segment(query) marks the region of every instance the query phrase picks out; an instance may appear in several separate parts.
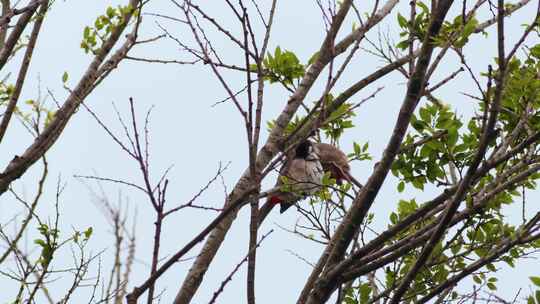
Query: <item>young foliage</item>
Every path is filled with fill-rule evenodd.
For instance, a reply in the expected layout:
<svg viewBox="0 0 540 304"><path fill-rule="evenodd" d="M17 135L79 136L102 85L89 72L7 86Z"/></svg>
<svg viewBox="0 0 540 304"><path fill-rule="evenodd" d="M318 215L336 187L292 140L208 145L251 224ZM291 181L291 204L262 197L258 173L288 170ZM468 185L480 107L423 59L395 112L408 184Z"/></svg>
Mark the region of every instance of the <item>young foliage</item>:
<svg viewBox="0 0 540 304"><path fill-rule="evenodd" d="M114 29L126 22L126 16L136 10L129 4L125 6L120 5L115 8L110 6L106 8L106 13L97 17L94 22L93 26L86 26L83 31L83 38L80 47L87 53L97 54L100 50L103 42L110 36ZM66 80L62 82L67 82L67 77Z"/></svg>
<svg viewBox="0 0 540 304"><path fill-rule="evenodd" d="M293 81L303 77L305 73L305 67L300 62L296 55L292 52L287 50L282 51L278 45L275 50L273 56L269 51L263 62L263 66L267 72L263 78L271 83L279 82L286 87L293 85Z"/></svg>

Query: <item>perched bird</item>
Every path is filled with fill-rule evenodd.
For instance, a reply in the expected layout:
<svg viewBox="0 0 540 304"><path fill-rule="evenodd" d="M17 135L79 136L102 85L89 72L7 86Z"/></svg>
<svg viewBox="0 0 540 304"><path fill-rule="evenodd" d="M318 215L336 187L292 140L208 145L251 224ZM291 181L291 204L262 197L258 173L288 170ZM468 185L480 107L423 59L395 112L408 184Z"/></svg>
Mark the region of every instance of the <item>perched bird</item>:
<svg viewBox="0 0 540 304"><path fill-rule="evenodd" d="M318 156L322 165L324 171L329 172L331 177L336 180L337 185L341 185L343 180L351 182L350 167L347 155L339 149L333 145L325 143L315 143L314 148L315 152Z"/></svg>
<svg viewBox="0 0 540 304"><path fill-rule="evenodd" d="M288 191L278 191L270 194L266 202L259 211L259 222L261 222L276 204L280 204L280 213L282 213L299 200L308 195L314 194L321 188L322 180L324 173L322 166L316 153L312 142L306 140L298 145L293 155L286 160L280 171L280 175L276 183L276 188L281 188L284 184L284 179L289 187Z"/></svg>
<svg viewBox="0 0 540 304"><path fill-rule="evenodd" d="M297 146L294 157L285 164L278 180L277 186L282 186L285 179L289 188L287 192L280 191L270 196L268 201L272 204L280 204L280 212L281 214L297 201L306 196L314 194L321 188L322 182L322 178L324 173L323 168L316 153L312 142L306 140Z"/></svg>
<svg viewBox="0 0 540 304"><path fill-rule="evenodd" d="M351 176L347 155L339 149L331 144L321 143L312 143L305 140L295 151L295 155L288 158L280 171L280 177L276 183L276 187L283 185L281 176L286 176L289 181L292 180L303 181L308 180L305 169L302 165L311 164L316 167L318 162L322 168L322 171L330 173L330 175L338 184L342 184L343 180L354 183L359 187L363 186ZM271 195L265 204L259 209L259 224L263 221L275 205L279 203L281 205L280 212L282 213L296 202L302 198L299 194L279 192ZM306 195L315 193L320 187L310 189L312 193L305 193ZM316 177L319 185L321 183L322 175ZM309 161L312 159L317 159L317 162Z"/></svg>

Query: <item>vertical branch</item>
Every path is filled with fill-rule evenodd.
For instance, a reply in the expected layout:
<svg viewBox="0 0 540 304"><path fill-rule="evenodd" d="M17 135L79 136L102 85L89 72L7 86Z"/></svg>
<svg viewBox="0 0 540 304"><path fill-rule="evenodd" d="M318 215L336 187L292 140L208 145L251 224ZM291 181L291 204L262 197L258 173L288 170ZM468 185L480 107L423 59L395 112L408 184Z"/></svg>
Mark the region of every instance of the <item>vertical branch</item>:
<svg viewBox="0 0 540 304"><path fill-rule="evenodd" d="M10 97L9 101L1 121L0 124L0 143L1 143L9 124L10 120L15 109L23 86L33 53L37 40L48 6L48 1L45 1L40 7L30 37L17 78L14 90Z"/></svg>
<svg viewBox="0 0 540 304"><path fill-rule="evenodd" d="M416 0L410 0L410 27L409 32L410 30L409 37L409 56L411 56L411 58L409 62L409 75L412 75L414 71L414 57L412 56L414 52L414 37L412 34L413 26L415 22L416 14Z"/></svg>
<svg viewBox="0 0 540 304"><path fill-rule="evenodd" d="M47 274L49 274L51 270L51 262L53 259L54 255L60 246L59 241L59 231L58 233L59 221L60 215L58 206L61 193L62 193L63 189L60 185L61 182L59 177L57 184L56 192L55 211L55 219L53 227L48 234L44 235L45 241L49 247L50 252L44 261L37 262L33 267L36 268L39 262L42 266L42 269L28 298L28 303L32 303L38 289L44 284ZM43 254L42 252L42 258L45 258Z"/></svg>
<svg viewBox="0 0 540 304"><path fill-rule="evenodd" d="M220 287L214 293L211 299L208 304L211 304L215 303L220 294L222 293L227 284L231 281L234 274L238 271L242 264L246 262L248 259L250 252L248 252L244 258L237 264L233 270L225 279L220 285ZM262 242L268 236L274 231L272 230L271 229L268 233L264 234L255 246L255 247L250 250L253 250L260 246Z"/></svg>
<svg viewBox="0 0 540 304"><path fill-rule="evenodd" d="M249 242L248 266L247 277L247 304L255 304L255 277L256 255L256 245L258 226L258 199L253 199L251 203L250 233Z"/></svg>
<svg viewBox="0 0 540 304"><path fill-rule="evenodd" d="M123 283L121 286L117 286L117 302L114 304L122 304L124 296L127 292L127 288L129 281L129 279L135 259L136 241L136 224L135 226L136 220L136 216L134 216L134 221L128 245L128 252L124 270L123 277Z"/></svg>
<svg viewBox="0 0 540 304"><path fill-rule="evenodd" d="M164 217L164 212L165 197L167 189L168 184L168 180L165 180L164 185L162 190L158 184L158 207L156 211L156 217L154 235L154 243L152 257L150 276L156 273L158 263L159 259L159 254L161 239L162 225ZM147 302L149 304L153 303L153 300L155 288L155 283L149 286ZM153 197L153 192L148 195Z"/></svg>
<svg viewBox="0 0 540 304"><path fill-rule="evenodd" d="M141 146L139 133L137 125L133 99L131 96L129 99L130 110L132 123L133 132L135 140L135 149L134 153L143 177L146 192L156 212L159 208L159 204L157 200L153 194L153 189L150 183L149 168L147 167L147 163L143 155L143 150Z"/></svg>
<svg viewBox="0 0 540 304"><path fill-rule="evenodd" d="M257 103L255 117L255 122L253 138L254 150L257 151L258 147L260 133L260 129L262 118L263 99L264 93L264 84L263 61L267 48L275 13L277 0L273 0L272 5L270 11L268 24L266 26L266 31L261 50L257 58Z"/></svg>
<svg viewBox="0 0 540 304"><path fill-rule="evenodd" d="M160 181L155 190L152 186L150 180L150 174L148 146L148 121L151 108L147 113L145 121L144 129L145 147L143 148L141 144L139 129L136 122L136 117L133 98L129 98L132 127L135 146L133 153L138 164L145 184L145 192L155 211L155 224L151 266L150 275L156 274L159 258L159 254L161 242L162 225L164 217L164 207L166 199L166 194L168 183L166 178L162 187ZM147 303L150 304L154 302L155 285L154 281L149 287L148 292ZM119 271L117 275L121 275Z"/></svg>
<svg viewBox="0 0 540 304"><path fill-rule="evenodd" d="M253 127L253 119L250 115L250 125L255 130L252 130L252 140L250 146L250 174L257 179L258 191L260 191L260 172L257 172L255 164L256 153L258 149L263 102L264 82L264 77L262 68L262 64L267 48L277 0L273 0L270 12L268 24L265 24L266 30L261 51L256 57L257 75L257 102L255 112L255 124ZM249 304L255 304L255 277L256 255L256 249L257 233L259 224L258 220L259 212L258 200L251 200L250 229L250 233L248 261L247 290L247 298ZM252 113L252 106L250 70L247 41L246 25L244 21L243 25L244 29L245 49L245 55L247 75L248 95L250 106L250 114ZM244 18L248 18L246 12L244 7ZM255 43L253 36L252 37L253 43Z"/></svg>
<svg viewBox="0 0 540 304"><path fill-rule="evenodd" d="M1 16L0 18L7 18L8 15L10 11L10 0L1 0L2 9L1 12ZM8 27L1 24L0 25L0 49L2 49L4 45Z"/></svg>
<svg viewBox="0 0 540 304"><path fill-rule="evenodd" d="M248 138L249 165L250 175L256 179L257 191L260 191L259 173L257 172L255 164L256 152L256 147L253 141L254 137L253 130L253 104L251 82L251 73L249 57L249 49L248 26L247 24L249 19L246 8L243 5L242 0L240 3L242 10L242 16L241 20L242 24L244 43L244 49L246 72L248 103L248 117L246 126ZM255 304L255 278L256 256L256 250L258 227L258 214L259 212L258 199L252 199L250 202L251 211L250 215L249 236L249 244L248 265L246 282L247 292L247 300L248 304Z"/></svg>

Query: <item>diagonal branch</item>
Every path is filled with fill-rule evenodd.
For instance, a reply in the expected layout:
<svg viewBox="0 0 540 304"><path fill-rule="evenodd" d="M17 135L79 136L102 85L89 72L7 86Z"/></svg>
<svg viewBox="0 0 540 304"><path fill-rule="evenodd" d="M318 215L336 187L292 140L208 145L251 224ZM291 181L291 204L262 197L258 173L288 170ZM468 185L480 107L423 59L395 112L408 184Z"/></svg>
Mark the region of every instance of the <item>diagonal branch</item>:
<svg viewBox="0 0 540 304"><path fill-rule="evenodd" d="M271 132L266 143L258 153L255 164L256 171L260 172L271 160L277 153L279 149L283 149L282 135L287 125L295 113L306 96L311 87L329 61L334 57L345 51L354 41L340 43L340 50L335 50L332 53L335 36L343 21L352 1L345 1L342 4L338 13L334 18L334 22L325 39L319 51L319 55L306 73L297 89L289 99L286 106L278 117L275 126ZM221 222L208 238L200 254L195 261L186 278L175 300L174 304L189 303L201 283L205 273L224 239L224 238L236 216L237 212L235 211ZM237 203L237 199L241 198L238 193L244 193L246 189L252 187L252 178L249 173L249 170L246 170L229 196L225 204L226 208Z"/></svg>
<svg viewBox="0 0 540 304"><path fill-rule="evenodd" d="M219 296L223 291L227 284L231 281L234 274L238 271L242 264L246 262L251 252L261 245L265 238L271 234L274 230L270 230L270 231L262 236L260 240L256 243L255 247L251 248L241 262L237 264L233 270L225 279L220 285L220 287L214 293L210 301L209 300L209 304L211 304L215 303L215 302Z"/></svg>
<svg viewBox="0 0 540 304"><path fill-rule="evenodd" d="M47 152L60 136L64 128L79 106L92 90L94 83L99 76L97 72L99 67L115 45L128 24L133 14L134 10L130 10L124 17L125 22L120 23L111 33L109 37L103 44L100 50L91 63L75 88L70 94L66 101L58 111L53 119L47 127L24 152L21 156L15 156L9 163L0 175L0 195L4 193L8 188L12 181L22 176L28 168ZM134 9L140 0L130 0L129 3Z"/></svg>
<svg viewBox="0 0 540 304"><path fill-rule="evenodd" d="M537 213L534 218L529 221L529 222L518 229L520 235L505 238L485 256L466 267L458 274L449 278L442 284L441 284L432 290L426 295L417 301L417 303L425 303L427 302L450 286L453 286L464 278L488 264L493 262L515 246L521 244L525 244L540 239L540 234L530 235L530 230L534 224L537 224L540 219L540 213Z"/></svg>
<svg viewBox="0 0 540 304"><path fill-rule="evenodd" d="M493 136L493 132L497 118L502 97L503 86L506 72L506 61L504 49L504 0L498 0L498 23L497 30L498 34L499 72L496 78L497 84L493 101L489 109L490 113L489 119L484 127L476 155L469 167L465 176L460 183L456 192L451 202L446 209L440 222L411 269L407 274L395 292L390 304L397 304L410 286L409 285L423 266L424 266L436 245L443 236L449 223L456 212L462 200L470 186L470 183L487 151L487 147Z"/></svg>
<svg viewBox="0 0 540 304"><path fill-rule="evenodd" d="M437 10L433 15L418 58L415 70L410 79L405 99L403 103L391 137L385 149L381 160L368 180L365 186L361 190L344 219L337 229L331 241L333 245L327 260L325 264L327 268L337 263L341 260L355 233L358 229L363 221L375 199L381 186L387 175L393 161L398 152L410 121L413 112L417 105L422 93L426 82L425 75L435 46L432 38L438 34L448 10L452 4L452 0L440 1ZM308 299L307 303L322 303L329 297L333 288L323 288L328 286L325 281L323 272L323 277L315 287Z"/></svg>
<svg viewBox="0 0 540 304"><path fill-rule="evenodd" d="M18 18L17 22L14 27L11 31L5 43L0 51L0 70L2 70L23 32L26 27L31 20L31 18L34 14L42 0L40 1L35 1L23 9L24 13ZM7 27L7 22L1 22L0 25L2 28ZM10 17L8 16L3 17L3 21L8 21Z"/></svg>

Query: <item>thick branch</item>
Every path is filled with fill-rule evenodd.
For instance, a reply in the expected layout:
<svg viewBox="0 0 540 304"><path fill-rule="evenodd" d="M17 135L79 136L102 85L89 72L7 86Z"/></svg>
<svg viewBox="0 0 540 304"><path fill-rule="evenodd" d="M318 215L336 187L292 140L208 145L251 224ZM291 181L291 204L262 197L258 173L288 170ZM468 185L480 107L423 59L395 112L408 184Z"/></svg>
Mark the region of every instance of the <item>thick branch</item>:
<svg viewBox="0 0 540 304"><path fill-rule="evenodd" d="M333 24L322 45L316 60L310 67L301 81L297 90L289 99L286 106L282 112L277 118L275 126L270 134L266 143L259 152L255 163L256 171L260 172L270 161L277 153L282 146L282 134L290 120L296 112L302 102L313 84L324 68L333 57L340 54L332 51L335 36L342 23L344 18L350 7L352 1L345 1L341 6L339 11L334 19ZM198 256L188 274L175 300L175 304L189 303L201 283L205 273L223 241L225 236L236 216L236 210L223 220L210 235L201 252ZM225 205L226 207L236 203L238 196L234 193L241 192L250 187L252 179L248 168L238 182ZM346 47L353 43L353 39L349 44L341 43L341 52L345 51Z"/></svg>
<svg viewBox="0 0 540 304"><path fill-rule="evenodd" d="M35 0L35 2L27 6L24 12L18 19L16 24L10 33L8 38L0 51L0 70L2 70L18 41L22 33L31 19L31 18L39 6L39 2ZM7 26L5 23L2 27Z"/></svg>
<svg viewBox="0 0 540 304"><path fill-rule="evenodd" d="M116 43L132 17L133 12L130 12L124 16L124 21L114 29L109 37L103 44L99 52L96 56L75 88L62 106L56 113L54 118L44 131L40 134L21 156L15 156L2 173L0 173L0 194L4 193L12 181L22 176L28 168L47 152L60 136L64 128L78 107L92 90L92 87L98 76L97 70ZM130 0L129 3L132 7L137 7L139 0Z"/></svg>
<svg viewBox="0 0 540 304"><path fill-rule="evenodd" d="M503 86L506 66L504 51L504 26L503 15L504 5L503 0L499 0L498 7L498 40L499 62L499 73L496 79L497 83L494 99L490 107L490 115L487 124L484 128L476 155L469 167L465 176L460 183L453 199L446 209L440 222L412 268L407 274L396 291L390 303L397 304L408 289L410 284L420 270L424 266L436 245L443 236L449 223L456 212L460 203L466 194L474 175L486 153L488 145L493 137L493 131L497 118L502 97Z"/></svg>
<svg viewBox="0 0 540 304"><path fill-rule="evenodd" d="M424 40L416 66L415 71L411 77L405 99L403 103L390 140L384 152L381 160L373 173L354 201L352 206L345 218L336 231L330 243L335 244L327 263L327 267L338 263L342 258L355 233L363 221L387 175L394 158L398 152L411 118L413 112L420 98L425 85L425 74L430 61L434 46L432 38L437 35L448 10L453 1L448 0L446 1L440 1L437 12L433 16L428 31ZM326 284L316 285L307 303L321 303L327 300L333 288L323 290L320 288Z"/></svg>

